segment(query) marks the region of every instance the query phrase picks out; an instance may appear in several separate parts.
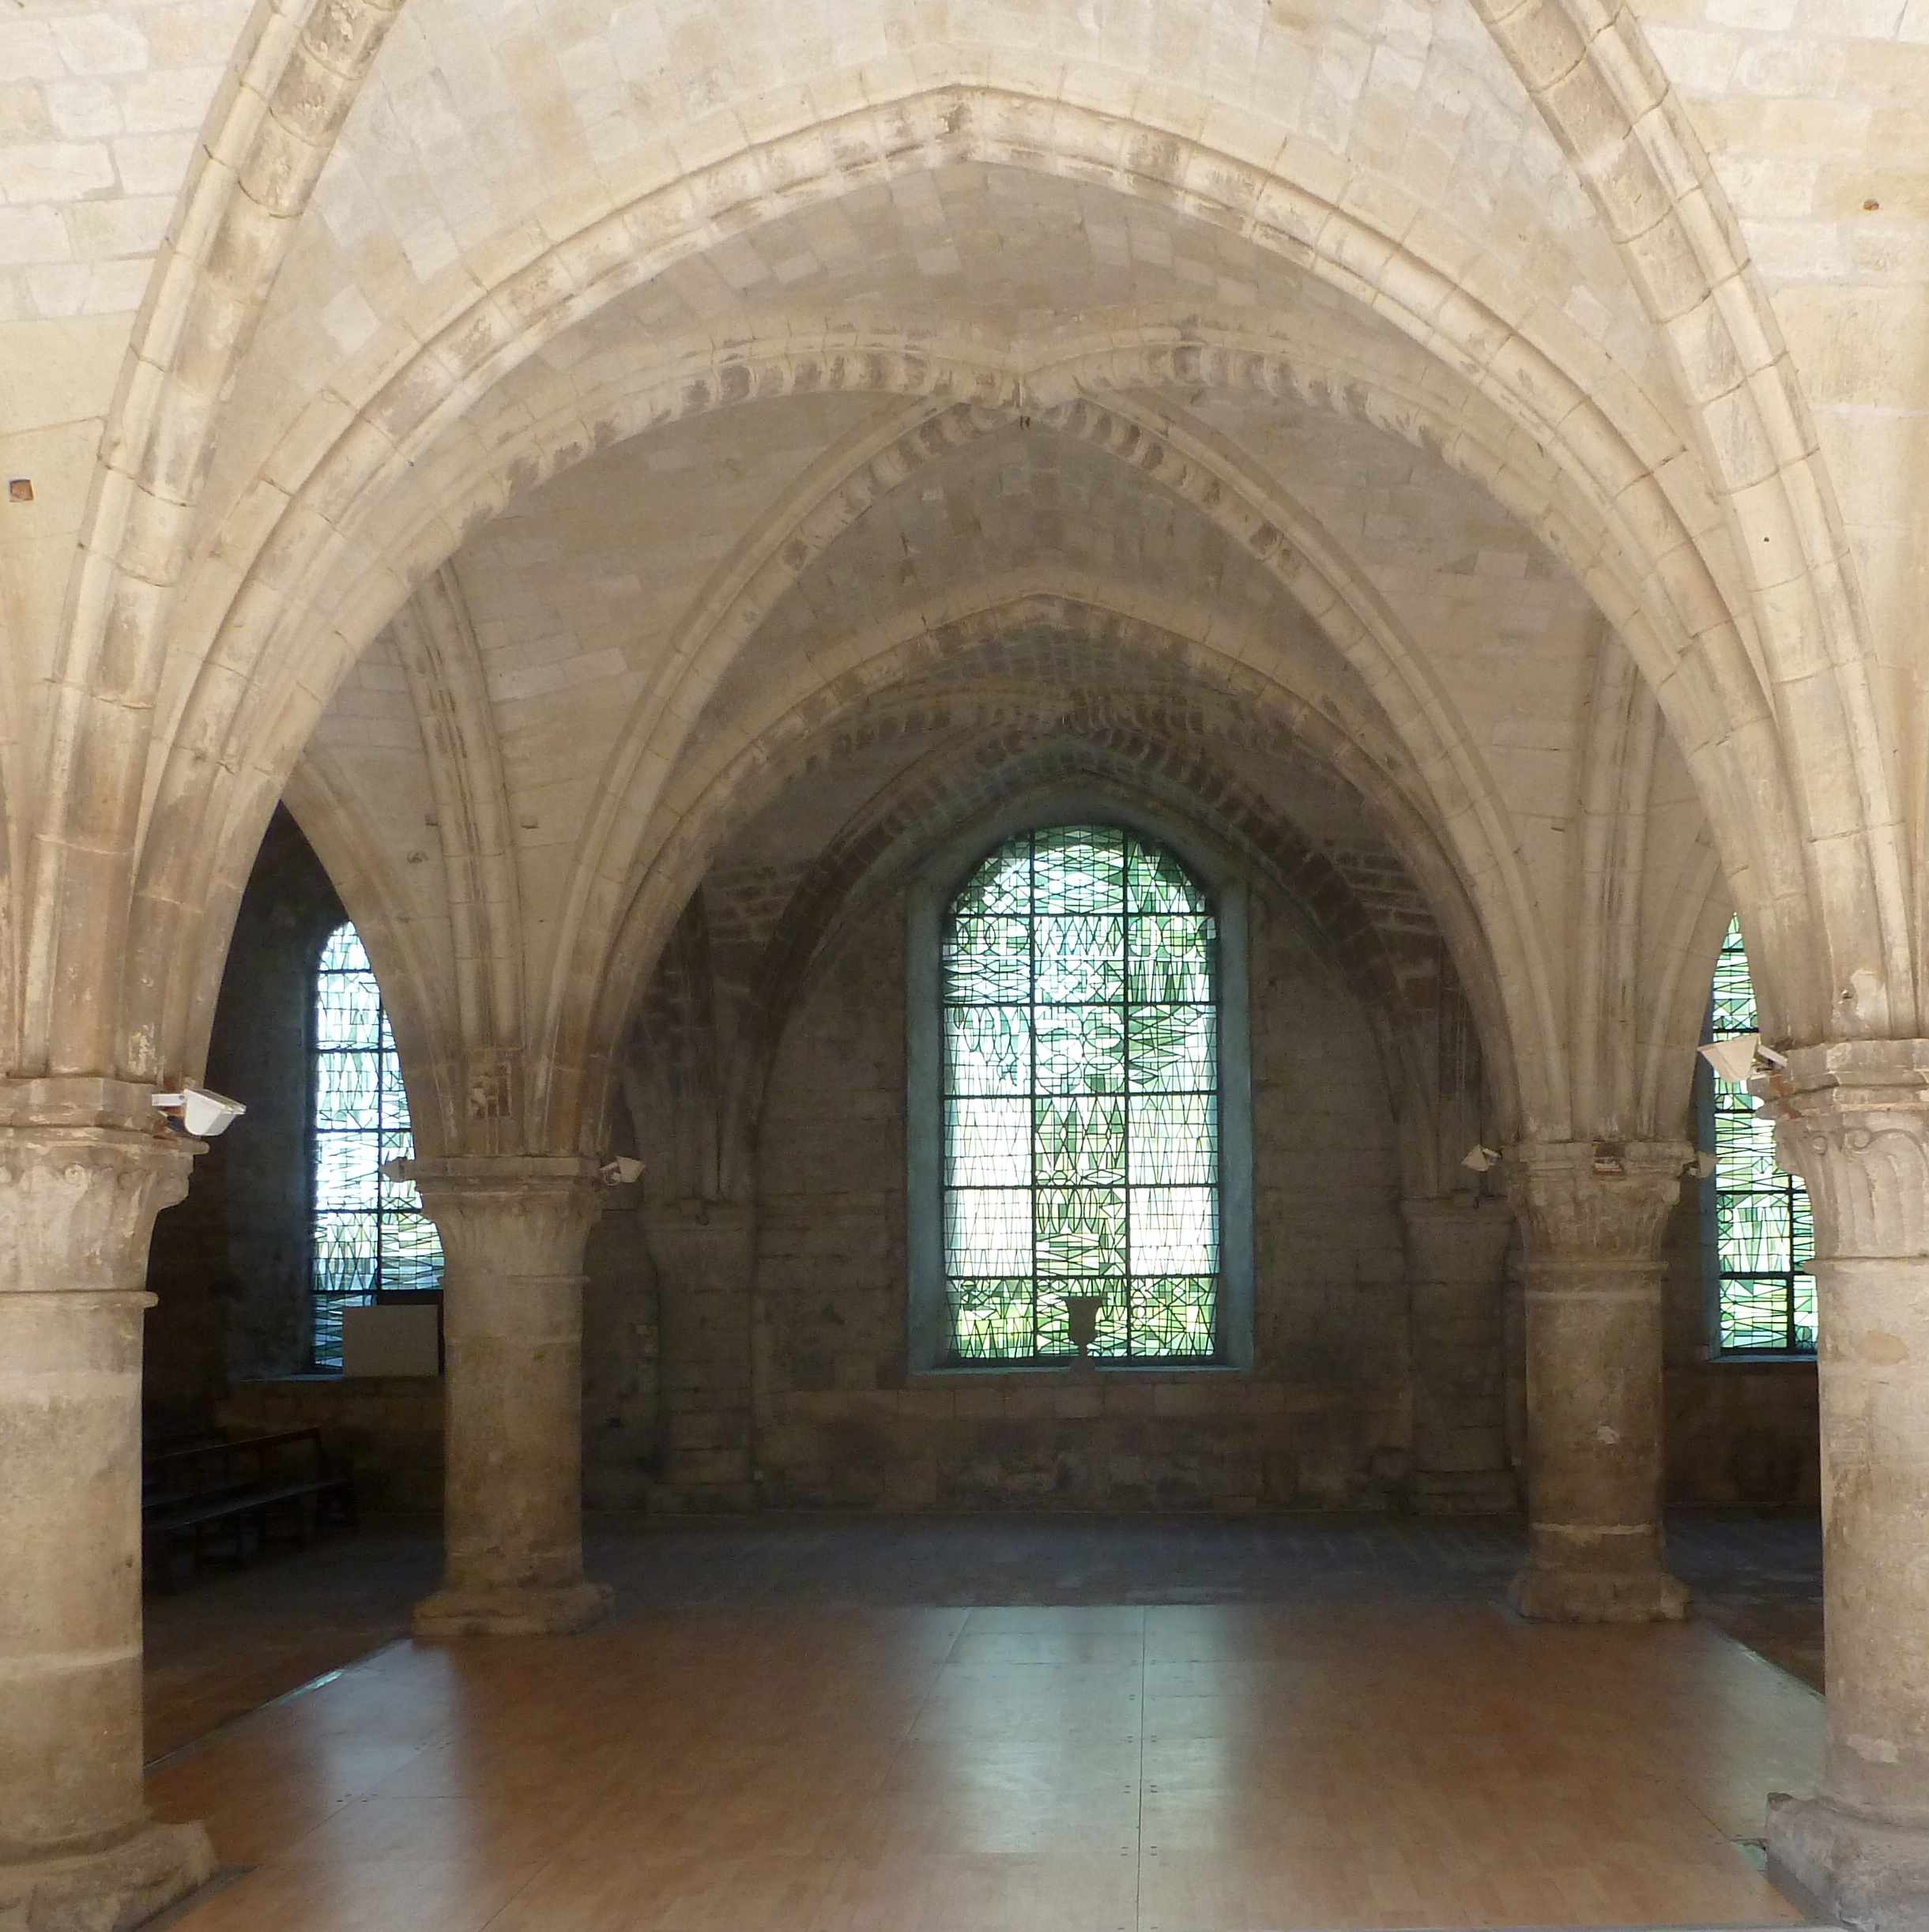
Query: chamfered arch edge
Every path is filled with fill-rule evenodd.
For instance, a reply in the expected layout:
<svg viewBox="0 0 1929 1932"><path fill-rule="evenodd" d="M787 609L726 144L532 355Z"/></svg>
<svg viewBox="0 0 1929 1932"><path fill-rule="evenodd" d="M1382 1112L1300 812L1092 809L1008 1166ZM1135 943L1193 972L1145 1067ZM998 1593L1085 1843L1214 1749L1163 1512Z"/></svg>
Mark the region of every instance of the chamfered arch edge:
<svg viewBox="0 0 1929 1932"><path fill-rule="evenodd" d="M1370 290L1370 288L1369 288L1369 294L1373 294L1373 290ZM1381 306L1384 307L1384 305Z"/></svg>

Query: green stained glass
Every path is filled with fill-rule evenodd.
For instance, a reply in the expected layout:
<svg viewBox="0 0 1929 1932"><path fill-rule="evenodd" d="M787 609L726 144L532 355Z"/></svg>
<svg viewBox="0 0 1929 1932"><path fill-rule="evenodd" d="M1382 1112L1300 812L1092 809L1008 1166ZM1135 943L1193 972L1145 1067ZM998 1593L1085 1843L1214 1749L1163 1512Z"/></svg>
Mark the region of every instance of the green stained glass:
<svg viewBox="0 0 1929 1932"><path fill-rule="evenodd" d="M1034 1351L1033 1282L1029 1274L1006 1280L978 1279L953 1282L949 1299L951 1353L963 1359L997 1359L1030 1356Z"/></svg>
<svg viewBox="0 0 1929 1932"><path fill-rule="evenodd" d="M1217 1013L1211 1006L1159 1006L1134 1007L1128 1015L1133 1090L1208 1091L1216 1088L1217 1045Z"/></svg>
<svg viewBox="0 0 1929 1932"><path fill-rule="evenodd" d="M1132 919L1128 970L1131 998L1136 1005L1159 1006L1181 1004L1211 1006L1215 979L1214 923L1209 917L1155 915Z"/></svg>
<svg viewBox="0 0 1929 1932"><path fill-rule="evenodd" d="M1127 1266L1127 1191L1124 1188L1087 1187L1034 1188L1034 1270L1049 1277L1125 1272Z"/></svg>
<svg viewBox="0 0 1929 1932"><path fill-rule="evenodd" d="M1133 844L1126 853L1127 909L1135 914L1196 915L1203 911L1201 896L1182 868L1170 855L1150 846Z"/></svg>
<svg viewBox="0 0 1929 1932"><path fill-rule="evenodd" d="M1710 1083L1716 1172L1711 1183L1718 1275L1717 1344L1721 1350L1802 1353L1815 1348L1815 1307L1814 1280L1802 1271L1813 1253L1813 1233L1807 1192L1800 1179L1783 1172L1776 1160L1773 1129L1743 1086L1713 1076ZM1719 955L1711 996L1709 1038L1717 1039L1759 1031L1757 1006L1738 921L1731 924Z"/></svg>
<svg viewBox="0 0 1929 1932"><path fill-rule="evenodd" d="M1035 1016L1038 1049L1033 1077L1038 1094L1123 1094L1127 1083L1125 1010L1121 1005L1110 1007L1039 1007Z"/></svg>
<svg viewBox="0 0 1929 1932"><path fill-rule="evenodd" d="M1032 1162L1027 1138L1036 1102L1027 1098L990 1098L959 1096L951 1101L951 1128L946 1147L946 1181L950 1187L1000 1188L1030 1186Z"/></svg>
<svg viewBox="0 0 1929 1932"><path fill-rule="evenodd" d="M1033 1145L1034 1177L1038 1185L1064 1185L1082 1180L1092 1184L1124 1185L1127 1177L1126 1102L1122 1095L1091 1098L1040 1097L1033 1102L1034 1126Z"/></svg>
<svg viewBox="0 0 1929 1932"><path fill-rule="evenodd" d="M948 1092L960 1095L1026 1094L1030 1091L1032 1018L1025 1007L954 1005L946 1007L946 1041Z"/></svg>
<svg viewBox="0 0 1929 1932"><path fill-rule="evenodd" d="M1091 1353L1103 1358L1211 1358L1216 1353L1219 1224L1216 921L1204 894L1173 857L1114 827L1049 827L1012 839L979 865L952 903L942 949L945 1056L944 1236L952 1353L960 1360L1039 1360L1072 1354L1068 1302L1090 1295L1099 1303Z"/></svg>
<svg viewBox="0 0 1929 1932"><path fill-rule="evenodd" d="M954 1000L984 1004L1028 999L1030 989L1030 921L1012 917L973 917L955 920L947 940L945 967Z"/></svg>
<svg viewBox="0 0 1929 1932"><path fill-rule="evenodd" d="M1210 1184L1216 1182L1218 1173L1218 1098L1211 1093L1134 1094L1128 1101L1132 1174L1134 1178L1147 1184Z"/></svg>
<svg viewBox="0 0 1929 1932"><path fill-rule="evenodd" d="M341 1367L342 1310L372 1301L379 1293L439 1287L443 1260L439 1238L411 1183L390 1181L380 1171L386 1162L413 1152L408 1105L394 1044L372 970L352 925L344 925L330 938L315 979L313 1095L313 1212L311 1260L311 1351L316 1368Z"/></svg>

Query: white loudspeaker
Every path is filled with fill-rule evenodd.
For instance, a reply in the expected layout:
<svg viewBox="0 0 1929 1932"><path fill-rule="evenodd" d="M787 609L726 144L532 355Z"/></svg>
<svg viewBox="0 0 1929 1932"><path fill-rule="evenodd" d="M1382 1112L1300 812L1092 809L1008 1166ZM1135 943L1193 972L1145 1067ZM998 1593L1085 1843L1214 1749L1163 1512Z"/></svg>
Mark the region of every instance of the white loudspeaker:
<svg viewBox="0 0 1929 1932"><path fill-rule="evenodd" d="M1705 1044L1699 1049L1702 1056L1720 1078L1736 1085L1745 1083L1754 1071L1761 1035L1751 1033Z"/></svg>
<svg viewBox="0 0 1929 1932"><path fill-rule="evenodd" d="M217 1138L237 1118L247 1111L245 1104L191 1083L184 1083L178 1092L153 1094L152 1105L179 1121L189 1135L198 1139Z"/></svg>

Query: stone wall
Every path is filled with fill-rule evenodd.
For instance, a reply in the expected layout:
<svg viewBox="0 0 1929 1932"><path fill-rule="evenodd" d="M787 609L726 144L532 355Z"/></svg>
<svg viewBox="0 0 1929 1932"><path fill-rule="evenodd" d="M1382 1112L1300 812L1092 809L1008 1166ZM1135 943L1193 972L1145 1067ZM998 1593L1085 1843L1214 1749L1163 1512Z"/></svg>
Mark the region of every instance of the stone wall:
<svg viewBox="0 0 1929 1932"><path fill-rule="evenodd" d="M906 1374L902 902L877 904L815 974L782 1032L749 1187L724 1185L716 1157L692 1151L717 1133L706 1079L690 987L646 1004L646 1029L681 1026L673 1118L659 1135L646 1187L613 1190L587 1252L584 1482L593 1508L704 1510L758 1507L1400 1508L1411 1501L1409 1322L1393 1134L1381 1065L1361 1010L1312 951L1294 916L1256 899L1252 960L1258 1295L1253 1372ZM332 888L292 820L276 819L243 904L214 1035L210 1083L249 1102L250 1113L200 1162L188 1200L160 1218L153 1249L147 1377L151 1427L318 1422L356 1460L367 1495L432 1507L439 1478L439 1391L301 1377L307 1255L307 1003L315 952L341 914ZM1671 1228L1666 1309L1669 1497L1686 1504L1813 1503L1818 1476L1813 1365L1708 1359L1700 1206L1690 1187ZM755 879L730 877L712 894L714 961L730 960ZM694 981L702 961L677 955L676 970Z"/></svg>
<svg viewBox="0 0 1929 1932"><path fill-rule="evenodd" d="M1284 913L1256 900L1252 943L1256 1288L1253 1370L906 1373L903 905L893 898L864 916L816 972L785 1027L762 1124L753 1236L743 1207L683 1202L650 1209L647 1240L661 1282L664 1466L652 1500L670 1508L734 1506L748 1490L767 1506L904 1508L1385 1507L1403 1499L1411 1407L1394 1134L1383 1073L1363 1016ZM615 1353L593 1296L590 1359Z"/></svg>
<svg viewBox="0 0 1929 1932"><path fill-rule="evenodd" d="M357 1505L360 1509L427 1512L441 1511L443 1486L443 1384L438 1377L302 1376L239 1381L217 1407L214 1419L223 1429L239 1435L313 1427L320 1431L325 1452L346 1462L354 1478Z"/></svg>

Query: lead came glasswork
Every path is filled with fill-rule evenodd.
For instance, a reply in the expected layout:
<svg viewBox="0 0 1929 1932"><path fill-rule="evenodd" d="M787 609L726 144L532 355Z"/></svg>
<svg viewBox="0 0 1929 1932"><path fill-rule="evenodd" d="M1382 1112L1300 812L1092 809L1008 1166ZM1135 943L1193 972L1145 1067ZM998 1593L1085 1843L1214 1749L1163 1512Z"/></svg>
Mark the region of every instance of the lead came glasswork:
<svg viewBox="0 0 1929 1932"><path fill-rule="evenodd" d="M1775 1158L1773 1128L1743 1086L1714 1076L1712 1108L1716 1169L1714 1179L1718 1300L1718 1346L1724 1350L1808 1352L1815 1347L1816 1322L1814 1279L1797 1271L1811 1258L1813 1243L1809 1204L1803 1183L1780 1169ZM1757 1007L1738 921L1731 923L1718 958L1711 1002L1710 1035L1718 1039L1758 1031Z"/></svg>
<svg viewBox="0 0 1929 1932"><path fill-rule="evenodd" d="M944 941L944 1238L952 1355L964 1360L1038 1360L1072 1355L1066 1297L1090 1293L1103 1297L1092 1354L1115 1359L1211 1358L1216 1354L1219 1257L1218 1029L1215 923L1204 894L1171 856L1117 828L1090 825L1044 829L1011 839L983 862L952 904Z"/></svg>
<svg viewBox="0 0 1929 1932"><path fill-rule="evenodd" d="M436 1289L440 1286L443 1260L438 1235L412 1184L390 1182L380 1172L386 1162L413 1154L413 1137L399 1062L373 971L352 925L344 925L329 939L317 970L315 1011L313 1251L311 1268L311 1350L315 1368L341 1366L341 1312L345 1306L370 1304L379 1290Z"/></svg>

